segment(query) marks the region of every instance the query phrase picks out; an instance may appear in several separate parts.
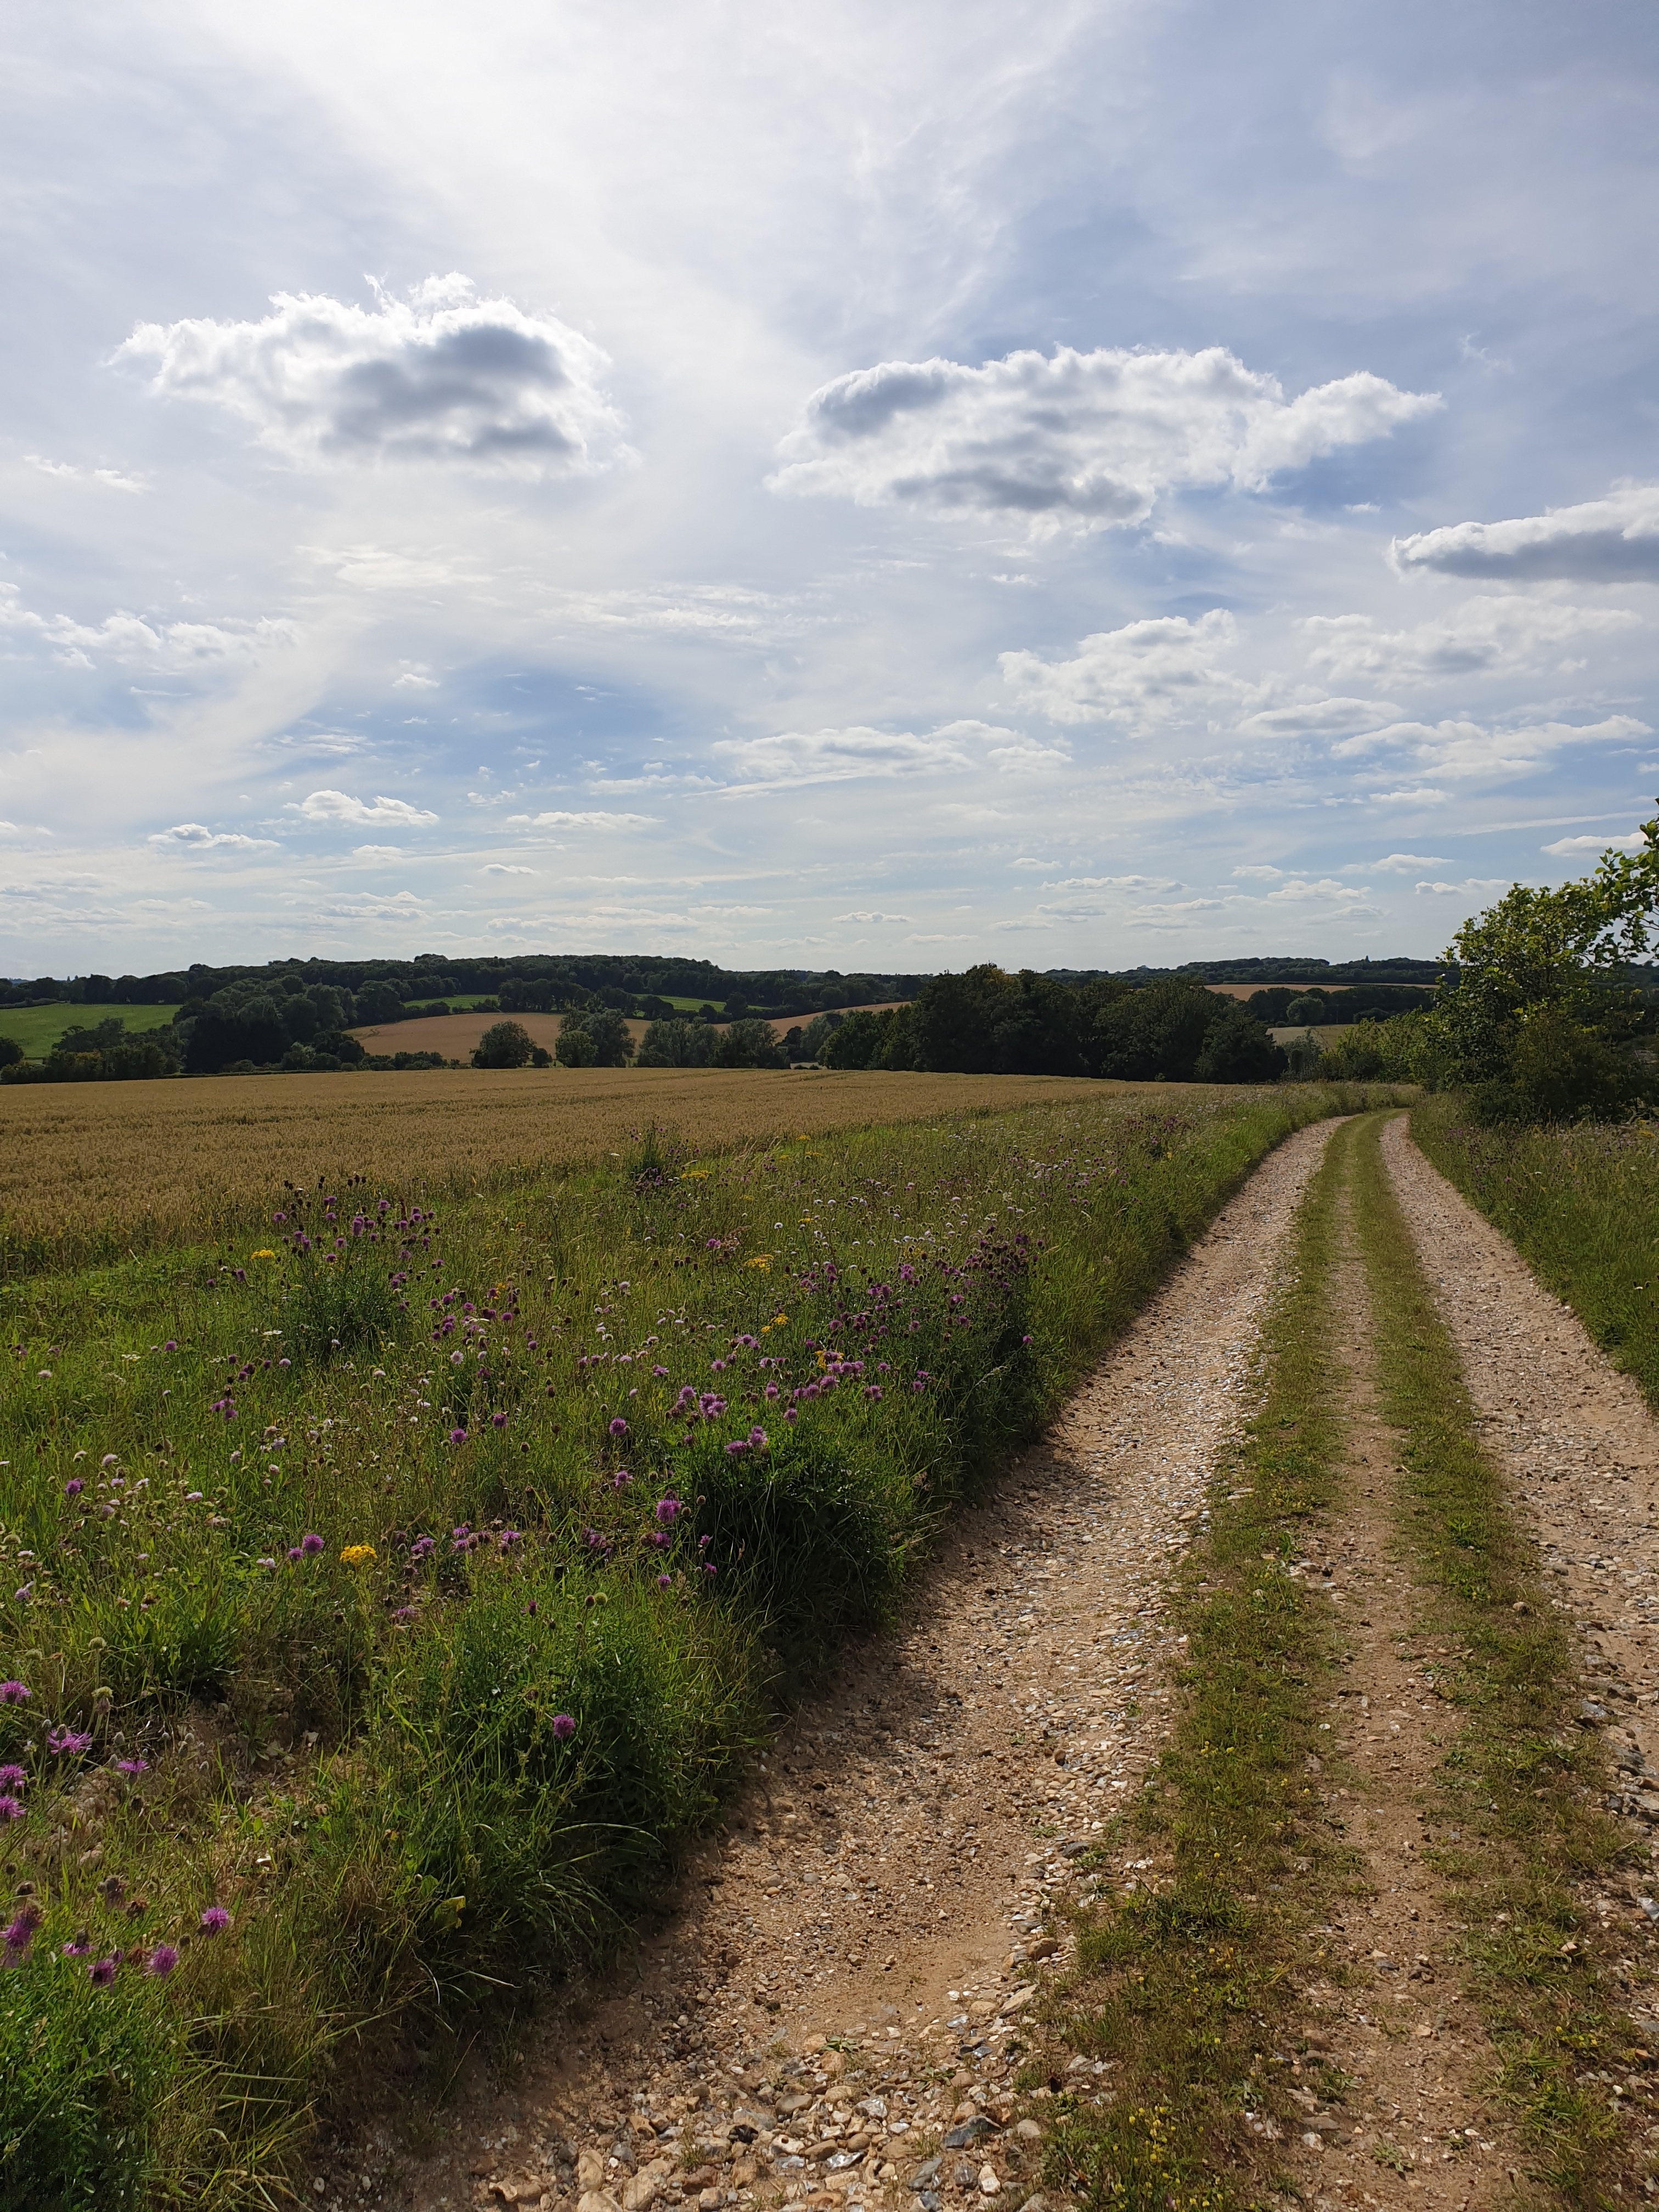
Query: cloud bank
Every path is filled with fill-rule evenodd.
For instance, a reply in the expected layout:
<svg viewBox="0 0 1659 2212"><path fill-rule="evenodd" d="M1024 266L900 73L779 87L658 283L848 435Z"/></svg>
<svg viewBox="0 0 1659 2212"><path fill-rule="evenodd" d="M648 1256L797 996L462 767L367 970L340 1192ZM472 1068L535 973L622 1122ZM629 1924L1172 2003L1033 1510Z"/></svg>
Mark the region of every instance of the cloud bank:
<svg viewBox="0 0 1659 2212"><path fill-rule="evenodd" d="M1276 378L1251 371L1224 348L1164 352L1060 348L1051 356L1024 349L975 368L950 360L892 362L838 377L811 396L801 422L781 443L782 465L767 481L775 492L845 497L860 503L1018 518L1039 535L1067 527L1086 531L1144 522L1161 494L1179 488L1222 487L1261 491L1274 475L1388 432L1440 406L1438 395L1410 393L1362 371L1286 398Z"/></svg>
<svg viewBox="0 0 1659 2212"><path fill-rule="evenodd" d="M531 315L507 299L477 300L466 277L428 278L404 301L378 289L371 309L316 294L274 295L271 313L258 322L188 319L168 325L139 324L115 358L154 366L150 390L160 396L207 401L251 425L260 445L296 465L392 460L466 463L533 477L592 475L624 456L621 419L602 387L607 358L588 340L551 317Z"/></svg>
<svg viewBox="0 0 1659 2212"><path fill-rule="evenodd" d="M1583 582L1659 582L1659 485L1624 487L1599 500L1496 523L1465 522L1393 541L1389 554L1401 574L1426 571L1462 577L1528 580L1560 580Z"/></svg>

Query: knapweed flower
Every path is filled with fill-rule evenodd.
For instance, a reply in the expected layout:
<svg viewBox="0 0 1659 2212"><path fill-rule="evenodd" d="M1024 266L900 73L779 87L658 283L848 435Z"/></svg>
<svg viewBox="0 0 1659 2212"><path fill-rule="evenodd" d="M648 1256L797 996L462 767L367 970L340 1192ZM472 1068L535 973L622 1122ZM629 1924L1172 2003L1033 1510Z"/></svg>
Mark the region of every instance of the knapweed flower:
<svg viewBox="0 0 1659 2212"><path fill-rule="evenodd" d="M61 1946L61 1956L70 1959L77 1959L89 1955L91 1948L88 1930L81 1930L73 1939Z"/></svg>
<svg viewBox="0 0 1659 2212"><path fill-rule="evenodd" d="M658 1587L661 1589L666 1589L672 1587L672 1578L671 1575L665 1572L658 1577Z"/></svg>
<svg viewBox="0 0 1659 2212"><path fill-rule="evenodd" d="M750 1446L757 1450L764 1450L768 1446L769 1440L766 1431L757 1425L751 1429L748 1440Z"/></svg>
<svg viewBox="0 0 1659 2212"><path fill-rule="evenodd" d="M501 1532L499 1538L499 1548L504 1553L522 1540L521 1533L514 1528L508 1528Z"/></svg>
<svg viewBox="0 0 1659 2212"><path fill-rule="evenodd" d="M179 1952L173 1945L163 1943L155 1947L146 1961L144 1971L152 1977L163 1978L170 1974L179 1965Z"/></svg>
<svg viewBox="0 0 1659 2212"><path fill-rule="evenodd" d="M351 1565L356 1565L374 1560L377 1556L374 1547L366 1542L346 1546L338 1555L343 1563Z"/></svg>
<svg viewBox="0 0 1659 2212"><path fill-rule="evenodd" d="M117 1771L131 1780L148 1771L148 1762L140 1759L123 1759L116 1762Z"/></svg>
<svg viewBox="0 0 1659 2212"><path fill-rule="evenodd" d="M212 1905L202 1911L198 1925L202 1934L211 1936L222 1933L230 1926L231 1916L225 1907Z"/></svg>
<svg viewBox="0 0 1659 2212"><path fill-rule="evenodd" d="M31 1901L23 1905L13 1921L0 1934L0 1937L11 1962L20 1958L27 1952L43 1918L41 1908Z"/></svg>
<svg viewBox="0 0 1659 2212"><path fill-rule="evenodd" d="M89 1978L95 1987L105 1989L112 1986L120 1964L119 1954L112 1954L95 1961L88 1969Z"/></svg>
<svg viewBox="0 0 1659 2212"><path fill-rule="evenodd" d="M457 1349L449 1355L450 1364L454 1366L459 1367L464 1364L465 1354L462 1350Z"/></svg>
<svg viewBox="0 0 1659 2212"><path fill-rule="evenodd" d="M415 1607L407 1605L393 1610L389 1618L395 1624L401 1625L405 1624L415 1617L416 1610Z"/></svg>
<svg viewBox="0 0 1659 2212"><path fill-rule="evenodd" d="M683 1509L680 1501L675 1496L670 1495L659 1500L654 1509L655 1519L665 1527L671 1526L676 1521Z"/></svg>
<svg viewBox="0 0 1659 2212"><path fill-rule="evenodd" d="M83 1480L80 1477L70 1478L64 1486L64 1496L68 1498L72 1498L81 1494L84 1487Z"/></svg>
<svg viewBox="0 0 1659 2212"><path fill-rule="evenodd" d="M299 1546L293 1546L289 1548L286 1555L290 1563L298 1563L304 1556Z"/></svg>
<svg viewBox="0 0 1659 2212"><path fill-rule="evenodd" d="M416 1540L410 1547L410 1556L412 1560L420 1561L429 1556L435 1547L435 1539L428 1535L422 1535Z"/></svg>
<svg viewBox="0 0 1659 2212"><path fill-rule="evenodd" d="M14 1763L0 1764L0 1788L11 1789L21 1789L27 1785L28 1778L25 1768Z"/></svg>
<svg viewBox="0 0 1659 2212"><path fill-rule="evenodd" d="M498 1410L491 1414L491 1425L498 1430L507 1425L507 1415L506 1412Z"/></svg>
<svg viewBox="0 0 1659 2212"><path fill-rule="evenodd" d="M301 1540L300 1548L302 1553L307 1556L313 1556L322 1552L325 1547L324 1539L314 1532L307 1532Z"/></svg>
<svg viewBox="0 0 1659 2212"><path fill-rule="evenodd" d="M619 1492L630 1485L633 1479L630 1471L625 1468L617 1468L611 1479L613 1489Z"/></svg>
<svg viewBox="0 0 1659 2212"><path fill-rule="evenodd" d="M25 1814L24 1805L15 1795L8 1794L0 1795L0 1823L8 1824L23 1818Z"/></svg>
<svg viewBox="0 0 1659 2212"><path fill-rule="evenodd" d="M457 1426L449 1431L449 1440L452 1444L459 1445L467 1441L467 1432L465 1427Z"/></svg>
<svg viewBox="0 0 1659 2212"><path fill-rule="evenodd" d="M609 1425L609 1434L615 1438L626 1436L629 1432L629 1425L625 1419L618 1416L612 1419Z"/></svg>
<svg viewBox="0 0 1659 2212"><path fill-rule="evenodd" d="M90 1747L93 1740L90 1733L79 1733L64 1727L49 1733L46 1741L47 1749L57 1755L78 1755Z"/></svg>
<svg viewBox="0 0 1659 2212"><path fill-rule="evenodd" d="M167 1340L163 1346L164 1351L170 1352L177 1351L178 1346L176 1340Z"/></svg>
<svg viewBox="0 0 1659 2212"><path fill-rule="evenodd" d="M14 1680L0 1681L0 1704L21 1705L27 1701L32 1696L30 1690L20 1681Z"/></svg>
<svg viewBox="0 0 1659 2212"><path fill-rule="evenodd" d="M551 1723L551 1731L556 1741L566 1741L574 1736L576 1729L575 1719L568 1714L562 1713L555 1716Z"/></svg>

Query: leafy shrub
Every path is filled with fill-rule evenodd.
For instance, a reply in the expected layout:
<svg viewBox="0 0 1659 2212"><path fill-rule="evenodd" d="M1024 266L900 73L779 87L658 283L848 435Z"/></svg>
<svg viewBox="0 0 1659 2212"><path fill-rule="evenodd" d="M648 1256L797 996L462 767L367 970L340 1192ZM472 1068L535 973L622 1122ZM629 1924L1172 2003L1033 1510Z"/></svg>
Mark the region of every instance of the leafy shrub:
<svg viewBox="0 0 1659 2212"><path fill-rule="evenodd" d="M710 1064L717 1034L707 1024L672 1016L651 1021L640 1042L635 1064L641 1066L700 1066Z"/></svg>
<svg viewBox="0 0 1659 2212"><path fill-rule="evenodd" d="M530 1062L534 1048L533 1042L521 1024L508 1018L497 1022L484 1031L471 1056L475 1068L520 1068Z"/></svg>

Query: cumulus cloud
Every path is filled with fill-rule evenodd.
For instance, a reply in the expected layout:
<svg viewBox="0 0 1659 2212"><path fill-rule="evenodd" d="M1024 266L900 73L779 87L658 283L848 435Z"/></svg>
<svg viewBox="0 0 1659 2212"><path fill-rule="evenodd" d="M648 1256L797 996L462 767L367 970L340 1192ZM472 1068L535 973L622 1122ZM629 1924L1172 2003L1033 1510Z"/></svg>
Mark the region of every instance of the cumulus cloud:
<svg viewBox="0 0 1659 2212"><path fill-rule="evenodd" d="M1047 891L1072 891L1109 889L1135 890L1167 890L1177 887L1176 880L1136 874L1070 878L1058 880L1043 887Z"/></svg>
<svg viewBox="0 0 1659 2212"><path fill-rule="evenodd" d="M0 627L35 637L64 665L90 667L105 661L153 672L188 673L261 659L272 650L294 646L300 635L293 624L283 619L264 618L250 623L155 622L120 611L94 624L82 623L65 615L41 615L21 605L15 586L0 583Z"/></svg>
<svg viewBox="0 0 1659 2212"><path fill-rule="evenodd" d="M767 481L775 492L848 497L860 503L1018 518L1039 535L1067 527L1085 530L1144 522L1161 493L1192 486L1262 490L1273 477L1342 447L1375 439L1440 405L1437 395L1409 393L1361 371L1287 399L1276 378L1251 371L1223 348L1156 353L1103 349L1085 354L1062 346L1052 356L1025 349L975 368L943 359L889 362L837 377L808 399L800 424L781 442L781 465Z"/></svg>
<svg viewBox="0 0 1659 2212"><path fill-rule="evenodd" d="M1540 848L1547 854L1564 858L1597 855L1608 849L1630 853L1638 852L1645 848L1647 841L1639 830L1612 836L1583 835L1565 836Z"/></svg>
<svg viewBox="0 0 1659 2212"><path fill-rule="evenodd" d="M1457 883L1425 880L1417 882L1413 888L1417 894L1429 896L1449 896L1473 898L1487 896L1510 889L1509 880L1502 878L1482 879L1471 878Z"/></svg>
<svg viewBox="0 0 1659 2212"><path fill-rule="evenodd" d="M712 749L744 781L729 787L739 791L873 778L890 778L944 769L967 769L974 764L963 743L984 732L986 725L969 722L948 724L930 733L889 732L862 726L717 741Z"/></svg>
<svg viewBox="0 0 1659 2212"><path fill-rule="evenodd" d="M1396 632L1379 631L1367 616L1312 617L1303 624L1313 641L1309 663L1340 680L1360 678L1388 684L1514 672L1556 653L1579 639L1606 636L1641 624L1641 618L1629 610L1587 608L1516 595L1476 595L1441 619Z"/></svg>
<svg viewBox="0 0 1659 2212"><path fill-rule="evenodd" d="M912 924L913 918L904 915L878 910L853 910L830 917L831 923L854 923L868 925L883 924Z"/></svg>
<svg viewBox="0 0 1659 2212"><path fill-rule="evenodd" d="M1530 580L1556 579L1590 582L1659 582L1659 485L1621 487L1599 500L1495 523L1466 522L1393 541L1389 557L1402 574L1424 570L1465 577Z"/></svg>
<svg viewBox="0 0 1659 2212"><path fill-rule="evenodd" d="M534 874L535 871L526 866L496 862L484 864L482 872L487 876L510 877L527 877Z"/></svg>
<svg viewBox="0 0 1659 2212"><path fill-rule="evenodd" d="M1445 802L1449 795L1443 788L1423 785L1372 793L1367 795L1369 803L1375 805L1403 804L1431 804Z"/></svg>
<svg viewBox="0 0 1659 2212"><path fill-rule="evenodd" d="M32 453L24 457L28 464L44 474L60 480L85 483L129 493L140 493L150 489L148 479L110 468L87 466L57 461Z"/></svg>
<svg viewBox="0 0 1659 2212"><path fill-rule="evenodd" d="M1213 609L1194 621L1181 616L1147 618L1084 638L1073 659L1048 663L1028 651L1005 652L999 656L1005 679L1022 704L1054 721L1073 724L1108 720L1145 732L1186 713L1205 714L1237 702L1248 689L1242 679L1220 664L1237 641L1237 626L1228 612Z"/></svg>
<svg viewBox="0 0 1659 2212"><path fill-rule="evenodd" d="M1286 881L1265 896L1266 902L1301 903L1310 902L1348 904L1366 896L1364 888L1347 885L1329 878L1315 880L1298 878Z"/></svg>
<svg viewBox="0 0 1659 2212"><path fill-rule="evenodd" d="M1280 879L1285 872L1276 866L1267 864L1237 866L1231 872L1235 878L1273 881Z"/></svg>
<svg viewBox="0 0 1659 2212"><path fill-rule="evenodd" d="M579 811L550 810L533 815L516 815L507 817L509 823L538 828L555 827L617 830L651 826L658 818L640 814L599 810Z"/></svg>
<svg viewBox="0 0 1659 2212"><path fill-rule="evenodd" d="M221 849L257 850L275 848L275 840L255 838L238 833L216 833L200 823L185 823L151 836L148 842L158 848L194 851Z"/></svg>
<svg viewBox="0 0 1659 2212"><path fill-rule="evenodd" d="M1385 872L1401 874L1413 874L1419 870L1445 863L1445 856L1426 856L1395 853L1370 863L1354 864L1358 872Z"/></svg>
<svg viewBox="0 0 1659 2212"><path fill-rule="evenodd" d="M358 307L324 295L274 295L271 313L258 322L190 319L168 325L140 324L115 358L154 366L150 389L159 395L208 401L251 425L259 444L296 465L394 459L475 464L533 477L591 475L625 456L620 417L602 388L607 358L590 341L551 317L532 315L507 299L479 300L467 278L430 278L402 301L376 288L373 307Z"/></svg>
<svg viewBox="0 0 1659 2212"><path fill-rule="evenodd" d="M1331 749L1336 756L1352 756L1374 750L1396 750L1437 775L1461 781L1487 779L1534 770L1562 751L1580 746L1622 742L1651 733L1648 726L1627 715L1615 714L1591 725L1575 725L1553 720L1500 730L1468 720L1445 720L1433 725L1400 721L1374 732L1340 741Z"/></svg>
<svg viewBox="0 0 1659 2212"><path fill-rule="evenodd" d="M403 826L422 826L437 822L438 815L405 801L381 795L370 801L337 790L323 789L311 793L293 810L313 822L337 821L356 824L394 824Z"/></svg>

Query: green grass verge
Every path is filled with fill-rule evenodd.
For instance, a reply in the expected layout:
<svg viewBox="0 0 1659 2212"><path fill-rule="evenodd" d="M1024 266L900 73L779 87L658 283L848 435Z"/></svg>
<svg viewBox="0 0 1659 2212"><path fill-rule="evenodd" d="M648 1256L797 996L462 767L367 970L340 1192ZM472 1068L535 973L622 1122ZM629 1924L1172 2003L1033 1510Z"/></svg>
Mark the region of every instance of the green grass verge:
<svg viewBox="0 0 1659 2212"><path fill-rule="evenodd" d="M1659 1409L1659 1127L1649 1123L1558 1129L1481 1128L1467 1122L1455 1095L1427 1098L1412 1113L1413 1136L1432 1163L1516 1244L1541 1281L1577 1314L1597 1344L1638 1382L1651 1405Z"/></svg>
<svg viewBox="0 0 1659 2212"><path fill-rule="evenodd" d="M1110 2063L1103 2082L1082 2088L1058 2075L1048 2170L1052 2183L1099 2212L1188 2212L1250 2203L1264 2177L1265 2145L1245 2125L1246 2112L1289 2117L1284 2045L1296 2035L1295 1972L1316 1957L1314 1929L1349 1861L1325 1821L1307 1766L1337 1656L1329 1611L1305 1595L1286 1571L1312 1523L1333 1508L1343 1427L1337 1374L1326 1322L1340 1195L1353 1146L1352 1125L1339 1129L1299 1213L1291 1263L1265 1325L1266 1392L1214 1493L1209 1534L1188 1550L1172 1593L1171 1626L1188 1638L1170 1743L1143 1797L1107 1848L1140 1844L1158 1863L1152 1883L1085 1917L1075 1970L1053 2026L1070 2050Z"/></svg>
<svg viewBox="0 0 1659 2212"><path fill-rule="evenodd" d="M0 1036L15 1040L27 1059L42 1060L70 1027L92 1027L111 1016L124 1021L129 1034L137 1035L171 1025L178 1009L173 1005L156 1006L58 1003L27 1008L0 1009Z"/></svg>
<svg viewBox="0 0 1659 2212"><path fill-rule="evenodd" d="M1544 1594L1534 1545L1509 1513L1499 1472L1479 1444L1465 1378L1382 1165L1379 1116L1366 1126L1358 1150L1355 1212L1370 1277L1384 1413L1403 1438L1397 1502L1403 1549L1434 1597L1420 1632L1468 1656L1439 1673L1437 1687L1462 1708L1462 1729L1437 1772L1428 1815L1438 1846L1431 1855L1467 1936L1471 1987L1500 2057L1498 2086L1535 2158L1534 2174L1568 2204L1601 2205L1641 2174L1635 2146L1615 2117L1607 2069L1647 2061L1619 2003L1609 1958L1578 1907L1574 1885L1609 1870L1630 1846L1599 1804L1607 1782L1600 1744L1575 1723L1578 1697L1570 1635Z"/></svg>
<svg viewBox="0 0 1659 2212"><path fill-rule="evenodd" d="M318 2104L404 2063L417 2039L442 2069L481 2004L519 2002L613 1951L736 1776L775 1709L859 1628L886 1616L942 1516L1041 1420L1263 1154L1294 1128L1352 1102L1342 1093L1291 1090L1103 1098L687 1160L649 1145L614 1171L533 1179L431 1208L422 1192L341 1184L277 1194L264 1237L12 1285L5 1302L13 1364L0 1422L0 1670L30 1694L0 1705L0 1759L25 1771L0 1820L0 1863L28 1922L0 1979L0 2206L264 2203L293 2172Z"/></svg>

